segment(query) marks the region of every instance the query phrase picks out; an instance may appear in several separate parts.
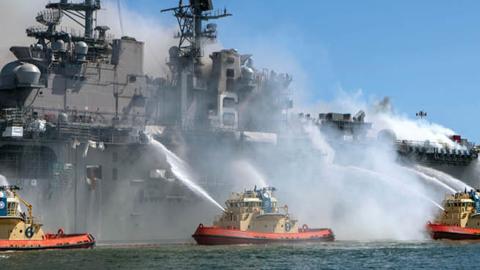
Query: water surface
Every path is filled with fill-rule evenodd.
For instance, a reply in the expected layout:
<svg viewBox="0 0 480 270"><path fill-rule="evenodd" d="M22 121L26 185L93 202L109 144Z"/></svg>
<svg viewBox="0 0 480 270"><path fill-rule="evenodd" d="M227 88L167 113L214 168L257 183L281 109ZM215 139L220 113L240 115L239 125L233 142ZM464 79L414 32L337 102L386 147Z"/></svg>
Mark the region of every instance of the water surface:
<svg viewBox="0 0 480 270"><path fill-rule="evenodd" d="M313 244L222 246L205 247L188 244L144 245L99 245L95 249L87 250L36 251L32 252L8 252L0 253L0 261L1 269L83 269L235 269L354 269L377 268L404 269L478 269L480 262L480 242L462 242L440 241L414 242L340 242Z"/></svg>

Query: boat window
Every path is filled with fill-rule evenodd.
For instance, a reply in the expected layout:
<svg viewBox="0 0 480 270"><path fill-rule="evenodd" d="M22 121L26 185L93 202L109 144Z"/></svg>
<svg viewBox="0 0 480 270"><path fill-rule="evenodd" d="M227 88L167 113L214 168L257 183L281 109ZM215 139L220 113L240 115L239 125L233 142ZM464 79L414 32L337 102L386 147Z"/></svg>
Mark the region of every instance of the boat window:
<svg viewBox="0 0 480 270"><path fill-rule="evenodd" d="M226 108L231 108L235 107L235 99L230 97L225 97L223 100L223 107Z"/></svg>
<svg viewBox="0 0 480 270"><path fill-rule="evenodd" d="M233 78L235 76L235 72L234 69L227 69L226 72L226 76L229 78Z"/></svg>

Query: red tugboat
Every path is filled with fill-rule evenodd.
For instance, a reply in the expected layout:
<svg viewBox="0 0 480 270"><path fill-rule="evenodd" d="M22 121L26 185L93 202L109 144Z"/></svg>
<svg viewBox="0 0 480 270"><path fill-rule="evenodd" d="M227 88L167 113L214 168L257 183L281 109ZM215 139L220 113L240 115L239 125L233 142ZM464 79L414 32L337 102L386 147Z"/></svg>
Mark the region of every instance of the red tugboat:
<svg viewBox="0 0 480 270"><path fill-rule="evenodd" d="M468 191L466 190L463 192L459 192L452 195L448 195L443 204L444 209L434 222L427 225L427 228L433 239L467 240L480 239L480 196L478 191L472 190Z"/></svg>
<svg viewBox="0 0 480 270"><path fill-rule="evenodd" d="M57 234L45 234L41 227L43 225L36 222L32 214L32 205L21 198L16 192L20 189L16 186L0 186L0 251L23 250L56 249L87 248L92 248L95 244L95 240L93 236L89 234L64 234L63 230L59 229ZM28 216L21 212L20 204L26 205L28 211Z"/></svg>
<svg viewBox="0 0 480 270"><path fill-rule="evenodd" d="M288 206L278 207L276 198L272 195L276 188L270 187L250 190L242 193L233 193L231 198L225 202L227 207L221 216L215 221L213 226L204 226L200 224L192 236L198 244L203 245L251 244L259 244L279 242L297 242L334 241L334 235L331 229L326 228L312 229L305 225L299 228L297 220L293 219L288 212Z"/></svg>

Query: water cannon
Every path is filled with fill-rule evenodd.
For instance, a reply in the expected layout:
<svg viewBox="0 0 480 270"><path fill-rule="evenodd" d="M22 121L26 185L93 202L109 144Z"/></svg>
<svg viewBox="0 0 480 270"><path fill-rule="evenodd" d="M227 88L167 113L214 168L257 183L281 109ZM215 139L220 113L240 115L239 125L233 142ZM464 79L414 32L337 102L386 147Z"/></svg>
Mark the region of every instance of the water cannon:
<svg viewBox="0 0 480 270"><path fill-rule="evenodd" d="M264 187L263 190L269 191L272 192L276 191L276 188L271 186L266 186L268 187Z"/></svg>
<svg viewBox="0 0 480 270"><path fill-rule="evenodd" d="M477 192L473 189L468 192L470 196L470 198L474 201L475 209L476 213L480 213L480 197Z"/></svg>

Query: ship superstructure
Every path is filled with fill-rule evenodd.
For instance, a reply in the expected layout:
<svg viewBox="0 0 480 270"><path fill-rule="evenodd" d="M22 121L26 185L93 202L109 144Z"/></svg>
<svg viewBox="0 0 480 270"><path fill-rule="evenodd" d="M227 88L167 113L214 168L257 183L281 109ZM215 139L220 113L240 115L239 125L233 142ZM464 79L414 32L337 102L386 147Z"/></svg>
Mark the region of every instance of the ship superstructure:
<svg viewBox="0 0 480 270"><path fill-rule="evenodd" d="M235 193L225 202L226 208L225 212L214 222L214 226L225 228L236 229L243 231L254 231L280 233L290 233L298 231L298 221L291 217L288 211L288 206L280 206L274 194L275 188L271 187L250 190L242 193Z"/></svg>

